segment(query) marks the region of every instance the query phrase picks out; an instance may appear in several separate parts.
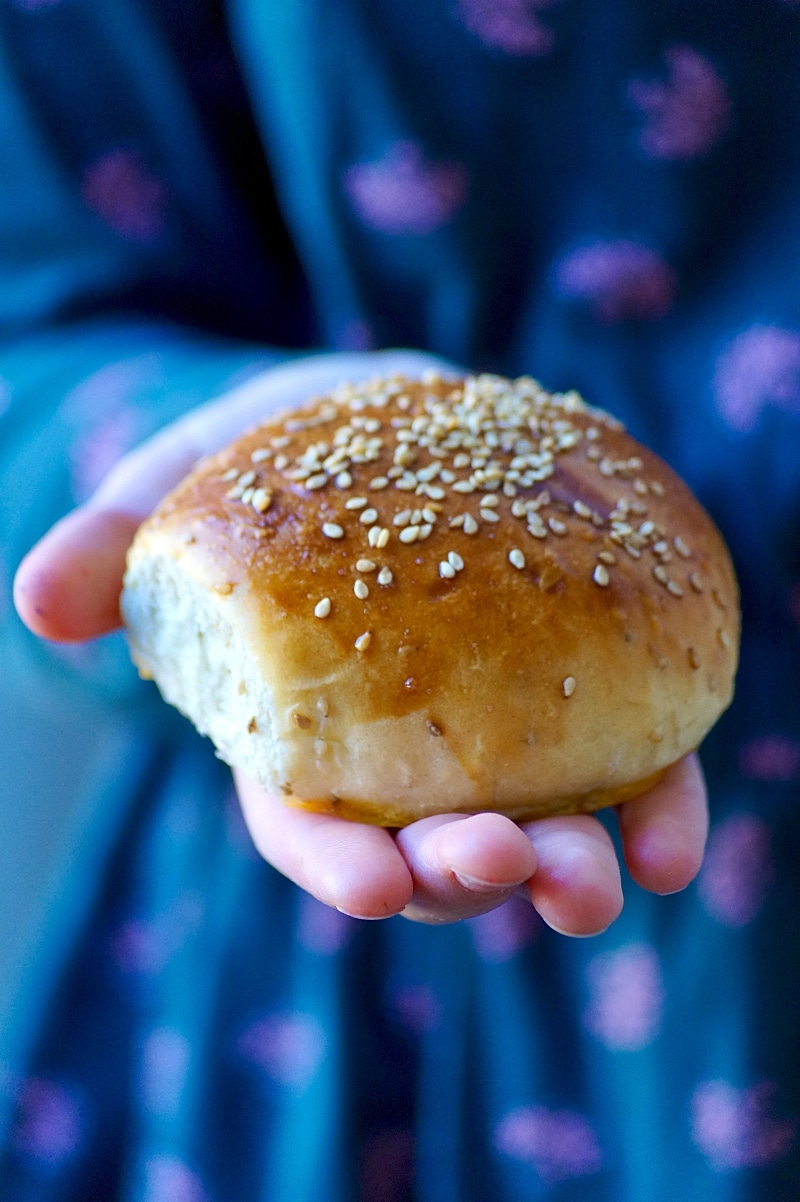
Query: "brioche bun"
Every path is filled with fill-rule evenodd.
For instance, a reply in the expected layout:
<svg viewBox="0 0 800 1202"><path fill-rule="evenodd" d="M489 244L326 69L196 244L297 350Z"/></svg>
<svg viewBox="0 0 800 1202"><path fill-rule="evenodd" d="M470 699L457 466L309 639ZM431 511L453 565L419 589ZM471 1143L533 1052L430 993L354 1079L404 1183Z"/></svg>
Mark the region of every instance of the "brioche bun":
<svg viewBox="0 0 800 1202"><path fill-rule="evenodd" d="M589 407L574 393L550 395L529 377L513 381L487 375L458 380L429 375L418 381L395 377L340 388L291 414L272 418L196 468L141 527L131 548L121 605L135 663L216 746L221 757L293 804L394 828L431 814L497 810L517 820L593 810L634 797L698 744L731 700L739 634L738 591L729 556L714 524L679 478L605 413Z"/></svg>

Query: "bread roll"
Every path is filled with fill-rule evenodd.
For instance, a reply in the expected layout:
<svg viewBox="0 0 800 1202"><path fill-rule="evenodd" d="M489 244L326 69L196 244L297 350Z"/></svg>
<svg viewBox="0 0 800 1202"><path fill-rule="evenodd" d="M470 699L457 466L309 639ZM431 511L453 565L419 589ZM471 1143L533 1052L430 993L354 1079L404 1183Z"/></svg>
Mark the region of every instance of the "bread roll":
<svg viewBox="0 0 800 1202"><path fill-rule="evenodd" d="M594 810L635 796L699 743L731 700L739 634L738 593L729 554L711 520L681 480L607 414L586 405L575 392L550 395L530 377L511 381L491 375L455 380L429 374L420 381L394 377L337 389L291 414L270 419L194 470L143 524L130 551L122 605L134 661L213 743L221 757L291 803L393 828L434 813L497 810L517 820Z"/></svg>

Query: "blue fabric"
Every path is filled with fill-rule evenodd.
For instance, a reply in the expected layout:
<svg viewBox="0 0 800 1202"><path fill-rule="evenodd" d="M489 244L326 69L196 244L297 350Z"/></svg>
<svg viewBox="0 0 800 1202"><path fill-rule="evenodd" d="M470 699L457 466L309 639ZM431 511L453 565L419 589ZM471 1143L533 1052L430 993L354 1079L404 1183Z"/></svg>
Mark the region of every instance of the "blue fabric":
<svg viewBox="0 0 800 1202"><path fill-rule="evenodd" d="M0 912L0 1195L11 1202L251 1202L528 1202L538 1198L572 1202L793 1202L800 1194L800 1080L798 1066L800 678L800 143L800 8L792 0L596 5L570 0L296 0L183 6L166 0L3 0L0 10L0 661L0 833L4 850ZM53 520L89 493L116 457L154 429L283 354L308 346L419 345L475 368L530 373L612 410L684 474L723 528L741 579L745 631L737 700L703 747L715 822L699 882L678 897L652 899L627 882L624 916L598 940L565 941L520 903L448 929L352 921L302 895L254 856L242 828L226 769L133 672L118 637L69 651L36 643L11 613L10 582L16 561Z"/></svg>

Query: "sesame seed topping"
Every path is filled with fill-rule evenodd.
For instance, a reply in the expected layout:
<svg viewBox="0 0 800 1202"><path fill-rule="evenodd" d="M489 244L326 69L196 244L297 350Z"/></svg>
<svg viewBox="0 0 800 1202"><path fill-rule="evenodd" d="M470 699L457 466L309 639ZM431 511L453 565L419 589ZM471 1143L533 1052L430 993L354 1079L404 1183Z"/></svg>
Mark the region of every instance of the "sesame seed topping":
<svg viewBox="0 0 800 1202"><path fill-rule="evenodd" d="M387 566L380 569L377 577L377 581L380 586L387 586L393 583L393 573Z"/></svg>
<svg viewBox="0 0 800 1202"><path fill-rule="evenodd" d="M380 476L372 479L369 484L369 489L373 491L379 491L384 489L388 486L389 482L388 478L385 476Z"/></svg>
<svg viewBox="0 0 800 1202"><path fill-rule="evenodd" d="M455 551L448 552L447 560L457 573L458 572L462 571L464 567L464 559Z"/></svg>
<svg viewBox="0 0 800 1202"><path fill-rule="evenodd" d="M261 447L254 450L251 454L251 461L256 464L264 461L272 457L273 453L272 449L270 448Z"/></svg>
<svg viewBox="0 0 800 1202"><path fill-rule="evenodd" d="M602 587L607 587L610 582L610 577L607 568L601 563L596 565L592 577L595 583Z"/></svg>
<svg viewBox="0 0 800 1202"><path fill-rule="evenodd" d="M238 479L239 485L245 488L253 483L256 478L256 472L252 470L248 470L240 475Z"/></svg>
<svg viewBox="0 0 800 1202"><path fill-rule="evenodd" d="M694 571L689 574L689 582L693 590L698 593L703 593L703 585L701 579Z"/></svg>
<svg viewBox="0 0 800 1202"><path fill-rule="evenodd" d="M456 575L456 570L447 560L439 562L439 573L442 578L447 579L453 579Z"/></svg>
<svg viewBox="0 0 800 1202"><path fill-rule="evenodd" d="M356 567L358 571L368 573L376 570L377 565L374 561L366 558L357 559Z"/></svg>
<svg viewBox="0 0 800 1202"><path fill-rule="evenodd" d="M652 568L652 574L656 580L665 585L668 583L669 578L666 569L660 564L658 564Z"/></svg>
<svg viewBox="0 0 800 1202"><path fill-rule="evenodd" d="M517 548L513 548L509 553L508 558L511 564L516 568L520 570L524 569L526 565L525 557L522 551Z"/></svg>
<svg viewBox="0 0 800 1202"><path fill-rule="evenodd" d="M331 613L331 601L329 597L324 597L314 606L314 613L317 618L325 618Z"/></svg>
<svg viewBox="0 0 800 1202"><path fill-rule="evenodd" d="M384 527L379 529L379 532L375 544L378 549L383 549L388 544L390 537L390 533L389 529Z"/></svg>
<svg viewBox="0 0 800 1202"><path fill-rule="evenodd" d="M336 475L335 480L336 486L341 489L346 489L352 486L353 482L353 478L349 471L343 470Z"/></svg>
<svg viewBox="0 0 800 1202"><path fill-rule="evenodd" d="M558 536L565 536L568 532L567 524L555 517L548 518L547 524L551 531Z"/></svg>
<svg viewBox="0 0 800 1202"><path fill-rule="evenodd" d="M466 535L472 535L478 532L479 528L479 524L473 516L469 514L464 514L463 530Z"/></svg>
<svg viewBox="0 0 800 1202"><path fill-rule="evenodd" d="M234 467L224 473L221 478L222 481L228 483L238 477L239 473L238 468Z"/></svg>
<svg viewBox="0 0 800 1202"><path fill-rule="evenodd" d="M364 509L368 504L368 499L361 497L354 497L348 499L345 503L345 508L348 510L357 510Z"/></svg>
<svg viewBox="0 0 800 1202"><path fill-rule="evenodd" d="M590 520L592 516L592 509L582 501L577 498L573 503L573 510L578 516L586 520Z"/></svg>
<svg viewBox="0 0 800 1202"><path fill-rule="evenodd" d="M690 558L691 552L688 546L680 536L676 536L673 540L673 545L678 554L683 558L686 559Z"/></svg>
<svg viewBox="0 0 800 1202"><path fill-rule="evenodd" d="M605 550L598 552L597 558L603 563L609 565L614 565L617 561L615 556L612 552Z"/></svg>
<svg viewBox="0 0 800 1202"><path fill-rule="evenodd" d="M367 525L373 525L378 520L378 513L376 509L370 507L362 511L359 517L360 523Z"/></svg>
<svg viewBox="0 0 800 1202"><path fill-rule="evenodd" d="M567 676L562 683L562 687L564 695L567 698L571 697L575 691L577 680L572 676Z"/></svg>
<svg viewBox="0 0 800 1202"><path fill-rule="evenodd" d="M410 544L416 542L419 536L420 528L418 525L409 525L400 530L399 539L403 544Z"/></svg>
<svg viewBox="0 0 800 1202"><path fill-rule="evenodd" d="M365 600L369 594L369 589L367 584L361 579L357 579L354 583L354 592L356 597L360 600Z"/></svg>
<svg viewBox="0 0 800 1202"><path fill-rule="evenodd" d="M684 594L684 590L676 581L669 579L666 584L667 590L673 595L677 597L682 597Z"/></svg>
<svg viewBox="0 0 800 1202"><path fill-rule="evenodd" d="M724 629L719 629L717 632L718 639L722 647L726 649L730 646L730 641L729 637L727 633Z"/></svg>
<svg viewBox="0 0 800 1202"><path fill-rule="evenodd" d="M480 515L483 520L490 523L496 523L500 521L500 515L494 510L481 508Z"/></svg>
<svg viewBox="0 0 800 1202"><path fill-rule="evenodd" d="M360 653L366 652L371 642L372 637L371 632L363 632L355 641L355 649Z"/></svg>
<svg viewBox="0 0 800 1202"><path fill-rule="evenodd" d="M272 499L272 494L267 490L263 488L258 488L253 493L251 500L251 504L258 512L263 513L269 509Z"/></svg>
<svg viewBox="0 0 800 1202"><path fill-rule="evenodd" d="M322 525L322 531L325 536L331 539L337 540L344 537L344 531L342 527L336 523L327 522Z"/></svg>

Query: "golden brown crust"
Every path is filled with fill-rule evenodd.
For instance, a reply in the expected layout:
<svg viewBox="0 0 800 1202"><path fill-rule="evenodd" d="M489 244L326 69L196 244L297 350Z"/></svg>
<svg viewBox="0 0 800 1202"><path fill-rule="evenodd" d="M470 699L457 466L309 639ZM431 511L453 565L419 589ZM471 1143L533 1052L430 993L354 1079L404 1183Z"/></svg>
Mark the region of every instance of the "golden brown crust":
<svg viewBox="0 0 800 1202"><path fill-rule="evenodd" d="M586 407L575 394L552 397L528 378L514 383L487 376L469 380L377 381L314 400L301 412L269 421L196 469L145 524L130 564L152 555L173 555L247 634L258 670L275 681L278 738L293 747L279 772L283 791L322 808L391 825L442 809L500 808L518 816L596 808L694 748L731 699L738 644L738 591L729 557L717 529L681 479L607 415ZM397 737L408 750L398 778L430 769L431 790L461 789L461 796L424 801L424 782L392 779ZM348 741L383 739L385 758L370 744L355 775L347 777ZM159 681L158 667L140 650L137 661Z"/></svg>

